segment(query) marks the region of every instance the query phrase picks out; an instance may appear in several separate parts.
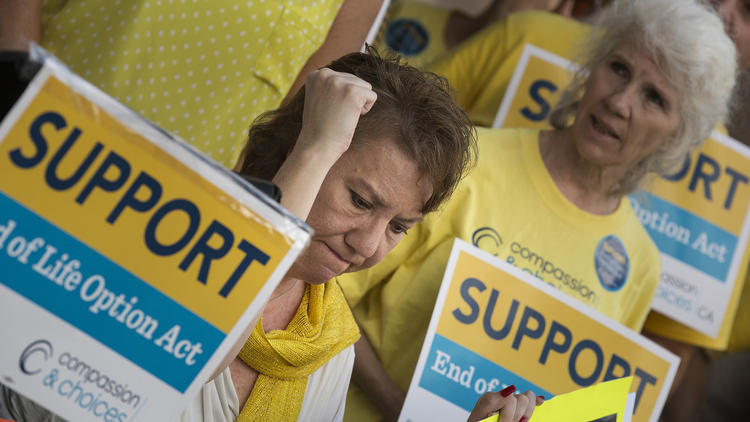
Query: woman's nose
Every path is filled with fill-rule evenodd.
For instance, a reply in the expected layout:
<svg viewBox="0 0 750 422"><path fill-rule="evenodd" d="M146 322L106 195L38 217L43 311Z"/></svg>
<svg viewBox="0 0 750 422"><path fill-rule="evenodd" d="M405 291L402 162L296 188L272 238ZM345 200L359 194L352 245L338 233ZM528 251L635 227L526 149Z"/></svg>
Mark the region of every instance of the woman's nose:
<svg viewBox="0 0 750 422"><path fill-rule="evenodd" d="M621 118L626 119L630 117L632 100L631 99L632 94L630 86L625 86L615 91L606 98L606 105L609 111Z"/></svg>
<svg viewBox="0 0 750 422"><path fill-rule="evenodd" d="M353 249L356 254L366 259L367 259L373 256L377 250L382 236L384 232L384 228L379 224L374 223L363 225L347 232L345 239L346 243Z"/></svg>

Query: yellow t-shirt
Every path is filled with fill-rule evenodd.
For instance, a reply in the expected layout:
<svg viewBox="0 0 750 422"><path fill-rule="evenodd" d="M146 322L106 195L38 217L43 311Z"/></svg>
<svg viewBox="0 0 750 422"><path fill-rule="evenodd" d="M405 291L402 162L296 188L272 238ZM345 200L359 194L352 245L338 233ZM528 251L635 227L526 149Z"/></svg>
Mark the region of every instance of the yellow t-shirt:
<svg viewBox="0 0 750 422"><path fill-rule="evenodd" d="M448 19L452 11L412 0L393 2L388 11L374 44L381 52L389 50L403 56L410 65L420 67L434 60L446 51L446 46L444 40L444 33Z"/></svg>
<svg viewBox="0 0 750 422"><path fill-rule="evenodd" d="M42 44L75 72L155 123L176 134L226 166L233 168L246 141L248 127L259 114L278 106L309 57L321 46L343 0L319 0L312 2L301 0L237 2L226 0L174 1L57 0L45 0Z"/></svg>
<svg viewBox="0 0 750 422"><path fill-rule="evenodd" d="M590 31L589 25L551 13L539 11L529 11L510 15L486 28L449 53L428 65L427 69L446 77L450 82L456 102L468 112L470 118L476 125L488 127L492 125L503 97L526 44L531 44L565 58L573 59L579 43L586 39Z"/></svg>
<svg viewBox="0 0 750 422"><path fill-rule="evenodd" d="M750 351L750 271L748 271L745 281L744 286L739 299L739 306L737 310L729 341L728 350L731 352Z"/></svg>
<svg viewBox="0 0 750 422"><path fill-rule="evenodd" d="M530 273L636 331L641 329L657 286L661 266L658 251L634 213L628 200L624 198L615 212L606 216L594 215L581 210L567 200L555 185L542 161L538 145L538 131L525 129L480 129L478 166L463 181L443 210L427 216L424 221L412 229L398 247L378 265L366 271L340 276L339 281L358 321L375 349L387 372L401 388L408 388L428 326L454 237L464 239ZM378 419L378 412L358 388L350 386L345 418L360 421Z"/></svg>

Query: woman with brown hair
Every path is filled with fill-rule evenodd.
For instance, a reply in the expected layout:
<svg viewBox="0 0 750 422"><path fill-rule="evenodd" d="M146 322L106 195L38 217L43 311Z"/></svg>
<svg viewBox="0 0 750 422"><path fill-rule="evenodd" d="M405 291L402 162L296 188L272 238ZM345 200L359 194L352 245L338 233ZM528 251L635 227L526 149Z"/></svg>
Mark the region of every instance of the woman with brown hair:
<svg viewBox="0 0 750 422"><path fill-rule="evenodd" d="M345 397L354 361L353 345L360 333L337 283L328 281L341 273L361 270L376 264L422 216L436 209L449 196L472 160L473 132L465 113L451 101L444 79L400 64L397 59L384 59L374 54L349 54L310 75L303 90L286 106L261 116L251 128L241 172L246 175L273 180L283 191L281 203L316 230L311 243L275 290L261 318L237 356L219 376L205 386L199 398L185 412L182 420L340 420L343 416Z"/></svg>

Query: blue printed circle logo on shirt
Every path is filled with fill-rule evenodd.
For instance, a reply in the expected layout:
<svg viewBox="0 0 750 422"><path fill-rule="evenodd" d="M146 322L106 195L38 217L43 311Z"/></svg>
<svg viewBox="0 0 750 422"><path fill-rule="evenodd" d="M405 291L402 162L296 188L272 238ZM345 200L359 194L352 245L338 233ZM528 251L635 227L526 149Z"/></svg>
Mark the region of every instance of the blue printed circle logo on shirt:
<svg viewBox="0 0 750 422"><path fill-rule="evenodd" d="M423 24L416 20L403 18L405 19L399 19L389 24L386 30L386 43L388 47L397 52L406 56L416 55L422 52L426 48L429 43L429 36Z"/></svg>
<svg viewBox="0 0 750 422"><path fill-rule="evenodd" d="M624 285L627 280L629 273L629 258L624 245L620 239L612 234L603 238L599 243L595 252L594 260L596 272L603 287L610 291L617 291Z"/></svg>

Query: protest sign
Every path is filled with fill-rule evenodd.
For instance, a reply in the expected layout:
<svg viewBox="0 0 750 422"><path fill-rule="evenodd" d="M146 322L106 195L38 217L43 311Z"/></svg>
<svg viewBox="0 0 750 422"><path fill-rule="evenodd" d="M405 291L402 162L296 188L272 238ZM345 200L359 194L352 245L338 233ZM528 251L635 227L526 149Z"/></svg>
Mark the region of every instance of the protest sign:
<svg viewBox="0 0 750 422"><path fill-rule="evenodd" d="M577 65L569 60L530 44L526 44L522 52L492 126L494 128L506 127L511 128L549 128L548 118L553 106L559 101L562 92L573 78Z"/></svg>
<svg viewBox="0 0 750 422"><path fill-rule="evenodd" d="M684 165L670 176L657 179L645 193L631 195L631 203L640 220L662 253L662 268L661 281L651 308L709 337L718 337L720 330L728 332L734 316L747 269L748 253L747 243L750 230L750 149L733 139L714 131L703 147L686 158ZM686 336L682 341L690 341L690 337ZM724 346L729 338L723 338Z"/></svg>
<svg viewBox="0 0 750 422"><path fill-rule="evenodd" d="M309 239L309 228L236 176L207 159L72 74L51 57L45 57L43 66L0 126L0 320L4 321L0 363L1 382L71 421L150 421L175 419L241 337L244 330L256 322L268 297Z"/></svg>
<svg viewBox="0 0 750 422"><path fill-rule="evenodd" d="M716 130L702 147L686 159L685 165L670 177L657 179L643 194L631 195L630 199L641 221L660 250L662 258L661 282L652 307L679 324L658 317L650 319L647 329L662 335L686 342L719 349L726 348L741 290L744 284L750 250L747 245L750 211L750 174L743 169L750 168L750 149ZM549 129L549 113L560 97L562 91L571 81L577 66L572 61L531 45L526 45L501 104L493 127L523 127Z"/></svg>
<svg viewBox="0 0 750 422"><path fill-rule="evenodd" d="M547 398L604 381L633 376L631 391L636 394L633 421L657 421L677 369L679 359L666 350L593 309L513 266L460 240L456 240L449 260L424 343L400 418L400 421L461 420L467 417L478 398L487 391L497 391L508 385L515 385L519 391L530 390Z"/></svg>

